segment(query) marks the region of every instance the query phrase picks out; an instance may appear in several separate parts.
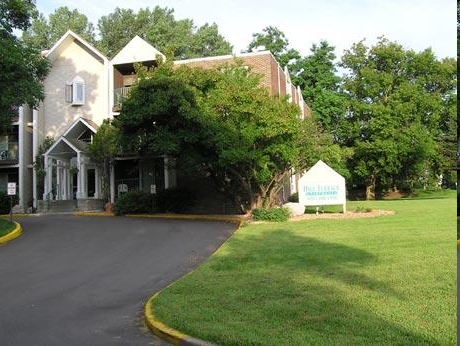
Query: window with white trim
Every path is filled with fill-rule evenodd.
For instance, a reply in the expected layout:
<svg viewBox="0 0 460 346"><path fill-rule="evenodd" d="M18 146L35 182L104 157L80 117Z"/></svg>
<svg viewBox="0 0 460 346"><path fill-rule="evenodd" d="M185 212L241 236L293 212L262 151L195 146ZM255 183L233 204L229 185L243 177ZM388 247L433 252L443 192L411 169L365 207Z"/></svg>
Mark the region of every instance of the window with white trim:
<svg viewBox="0 0 460 346"><path fill-rule="evenodd" d="M72 82L66 84L65 91L65 96L66 102L70 103L73 105L84 105L85 103L85 83L83 79L79 76L77 74L72 81Z"/></svg>

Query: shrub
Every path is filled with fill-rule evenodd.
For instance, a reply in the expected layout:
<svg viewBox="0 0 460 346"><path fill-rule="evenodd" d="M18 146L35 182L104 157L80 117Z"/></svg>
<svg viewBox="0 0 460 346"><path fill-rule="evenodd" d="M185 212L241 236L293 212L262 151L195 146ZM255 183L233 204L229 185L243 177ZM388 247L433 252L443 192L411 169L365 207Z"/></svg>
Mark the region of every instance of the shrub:
<svg viewBox="0 0 460 346"><path fill-rule="evenodd" d="M10 212L10 196L5 192L1 192L0 190L0 214L9 214ZM17 204L19 201L19 199L17 195L13 195L12 197L13 199L12 204L13 206Z"/></svg>
<svg viewBox="0 0 460 346"><path fill-rule="evenodd" d="M161 191L157 194L156 199L156 208L158 212L164 212L162 213L170 212L179 213L187 211L194 203L196 199L195 193L188 189L184 188L175 187Z"/></svg>
<svg viewBox="0 0 460 346"><path fill-rule="evenodd" d="M368 213L372 212L372 208L365 207L359 206L358 205L355 211L357 213Z"/></svg>
<svg viewBox="0 0 460 346"><path fill-rule="evenodd" d="M153 212L154 200L154 195L140 191L129 191L120 196L114 205L113 208L115 215L122 215L130 213L149 213Z"/></svg>
<svg viewBox="0 0 460 346"><path fill-rule="evenodd" d="M297 191L296 193L293 193L290 197L289 195L288 201L294 203L298 203L299 201L299 196Z"/></svg>
<svg viewBox="0 0 460 346"><path fill-rule="evenodd" d="M258 208L259 209L254 209L252 212L254 220L261 221L271 221L280 222L287 221L290 215L290 210L286 208L270 208L266 209Z"/></svg>

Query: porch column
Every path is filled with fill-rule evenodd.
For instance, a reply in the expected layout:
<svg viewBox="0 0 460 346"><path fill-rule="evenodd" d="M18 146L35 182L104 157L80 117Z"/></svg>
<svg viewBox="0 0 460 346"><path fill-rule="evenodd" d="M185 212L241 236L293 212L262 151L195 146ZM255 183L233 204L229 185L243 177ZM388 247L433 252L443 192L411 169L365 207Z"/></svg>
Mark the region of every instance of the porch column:
<svg viewBox="0 0 460 346"><path fill-rule="evenodd" d="M165 189L171 188L176 186L177 185L176 178L176 174L174 166L174 159L171 159L167 157L164 157L164 179Z"/></svg>
<svg viewBox="0 0 460 346"><path fill-rule="evenodd" d="M32 150L33 162L34 160L35 162L38 151L38 133L37 124L38 114L38 110L34 109L33 108L32 115L33 132L32 135L32 143L33 145ZM33 207L37 209L37 202L38 198L37 193L37 181L36 170L32 169L33 174L32 178L33 196Z"/></svg>
<svg viewBox="0 0 460 346"><path fill-rule="evenodd" d="M95 199L99 199L102 194L101 191L101 186L100 179L99 170L96 166L95 169L95 190L94 197Z"/></svg>
<svg viewBox="0 0 460 346"><path fill-rule="evenodd" d="M87 193L87 177L86 166L84 158L81 158L81 164L79 172L80 182L80 196L83 200L84 199L88 198Z"/></svg>
<svg viewBox="0 0 460 346"><path fill-rule="evenodd" d="M77 155L77 166L78 170L77 177L77 193L76 195L77 199L85 198L83 196L83 188L82 183L83 185L83 180L82 176L84 175L82 160L82 158L80 152L78 152Z"/></svg>
<svg viewBox="0 0 460 346"><path fill-rule="evenodd" d="M62 169L61 164L62 166L62 161L58 160L56 160L56 194L55 199L57 200L61 200L62 198L62 188L61 184L62 178L61 180Z"/></svg>
<svg viewBox="0 0 460 346"><path fill-rule="evenodd" d="M115 192L116 194L115 185L115 172L114 165L110 165L110 202L113 203L115 202Z"/></svg>
<svg viewBox="0 0 460 346"><path fill-rule="evenodd" d="M61 199L65 200L69 199L69 186L68 186L69 164L67 163L65 163L61 169L62 174L61 187L62 194Z"/></svg>
<svg viewBox="0 0 460 346"><path fill-rule="evenodd" d="M44 189L43 200L51 199L52 181L52 163L53 159L47 155L45 155L45 169L46 175L45 173Z"/></svg>
<svg viewBox="0 0 460 346"><path fill-rule="evenodd" d="M168 158L166 157L164 157L164 188L167 189L169 188L169 175L168 162Z"/></svg>

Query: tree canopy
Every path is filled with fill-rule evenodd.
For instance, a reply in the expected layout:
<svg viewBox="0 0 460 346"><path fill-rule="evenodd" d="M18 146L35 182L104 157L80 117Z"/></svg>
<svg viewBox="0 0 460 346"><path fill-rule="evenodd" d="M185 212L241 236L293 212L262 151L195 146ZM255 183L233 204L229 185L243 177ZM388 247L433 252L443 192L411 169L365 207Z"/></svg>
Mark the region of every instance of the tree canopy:
<svg viewBox="0 0 460 346"><path fill-rule="evenodd" d="M135 35L140 36L159 50L180 59L230 54L232 50L232 46L219 32L217 24L211 24L207 23L197 28L191 19L183 19L177 20L174 16L174 10L157 6L152 9L144 8L136 12L131 9L116 8L113 12L99 19L97 25L98 37L94 26L84 14L80 13L77 9L71 10L67 7L59 7L47 18L42 14L33 20L29 29L23 33L23 40L29 45L41 50L48 49L69 29L93 44L104 54L110 58L114 57Z"/></svg>
<svg viewBox="0 0 460 346"><path fill-rule="evenodd" d="M300 58L300 53L296 50L292 48L289 48L289 42L285 35L281 30L276 27L270 26L264 28L261 33L255 33L252 35L253 39L248 45L247 52L253 52L259 50L270 50L280 64L282 68L288 65L294 61Z"/></svg>
<svg viewBox="0 0 460 346"><path fill-rule="evenodd" d="M148 73L148 78L140 78L122 108L114 123L120 131L123 147L128 151L137 153L144 157L166 154L181 159L193 160L193 166L198 168L228 193L245 200L250 208L260 205L271 206L277 202L277 193L294 169L301 169L300 164L311 165L318 142L314 143L317 129L311 120L300 121L298 107L283 99L270 97L267 90L260 86L260 77L237 64L222 66L218 69L205 70L183 66L175 70L167 64L163 64Z"/></svg>
<svg viewBox="0 0 460 346"><path fill-rule="evenodd" d="M318 44L313 44L310 50L311 54L296 60L295 64L292 65L291 70L293 82L301 88L304 100L309 105L312 110L312 115L317 119L324 130L336 136L338 119L344 114L344 100L343 96L340 92L341 79L337 72L335 60L336 56L334 52L334 47L330 46L327 41L322 41Z"/></svg>
<svg viewBox="0 0 460 346"><path fill-rule="evenodd" d="M24 44L13 32L16 29L21 30L25 30L30 26L31 20L37 13L35 7L31 1L23 0L4 0L0 4L0 79L6 82L3 86L2 93L0 100L0 132L3 133L7 132L18 107L27 104L32 107L37 106L38 102L44 98L42 82L48 71L48 62L40 56L39 52L34 48Z"/></svg>
<svg viewBox="0 0 460 346"><path fill-rule="evenodd" d="M343 116L340 126L340 142L354 149L354 156L350 162L355 174L367 187L367 198L372 197L378 185L384 188L412 184L426 175L434 177L442 172L443 165L442 149L446 144L443 140L451 137L450 119L454 117L455 107L451 106L456 98L456 65L452 59L437 60L430 48L420 53L405 49L399 44L381 37L375 46L367 47L363 41L353 45L343 56L341 65L347 71L343 79L343 89L347 97L347 111Z"/></svg>
<svg viewBox="0 0 460 346"><path fill-rule="evenodd" d="M25 43L39 50L43 50L51 48L60 38L63 35L69 30L71 30L86 40L90 43L94 44L95 40L95 34L93 25L84 14L80 13L77 9L71 10L67 7L59 7L54 12L49 15L48 19L42 14L33 20L31 25L28 30L24 31L22 37Z"/></svg>

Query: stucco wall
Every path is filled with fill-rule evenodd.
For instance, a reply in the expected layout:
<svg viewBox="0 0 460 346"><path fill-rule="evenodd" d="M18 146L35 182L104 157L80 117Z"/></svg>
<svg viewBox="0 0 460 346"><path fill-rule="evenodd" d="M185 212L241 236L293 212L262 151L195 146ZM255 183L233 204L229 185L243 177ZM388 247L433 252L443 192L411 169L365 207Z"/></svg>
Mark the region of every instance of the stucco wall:
<svg viewBox="0 0 460 346"><path fill-rule="evenodd" d="M64 133L67 129L77 118L82 117L92 120L97 124L102 123L102 120L108 117L108 91L107 71L104 67L103 63L99 61L83 47L73 40L60 50L60 53L52 63L52 67L44 83L45 93L45 100L39 112L38 137L39 144L41 144L46 136L51 136L56 139ZM65 86L73 80L78 74L85 82L85 104L81 106L73 106L65 101Z"/></svg>

